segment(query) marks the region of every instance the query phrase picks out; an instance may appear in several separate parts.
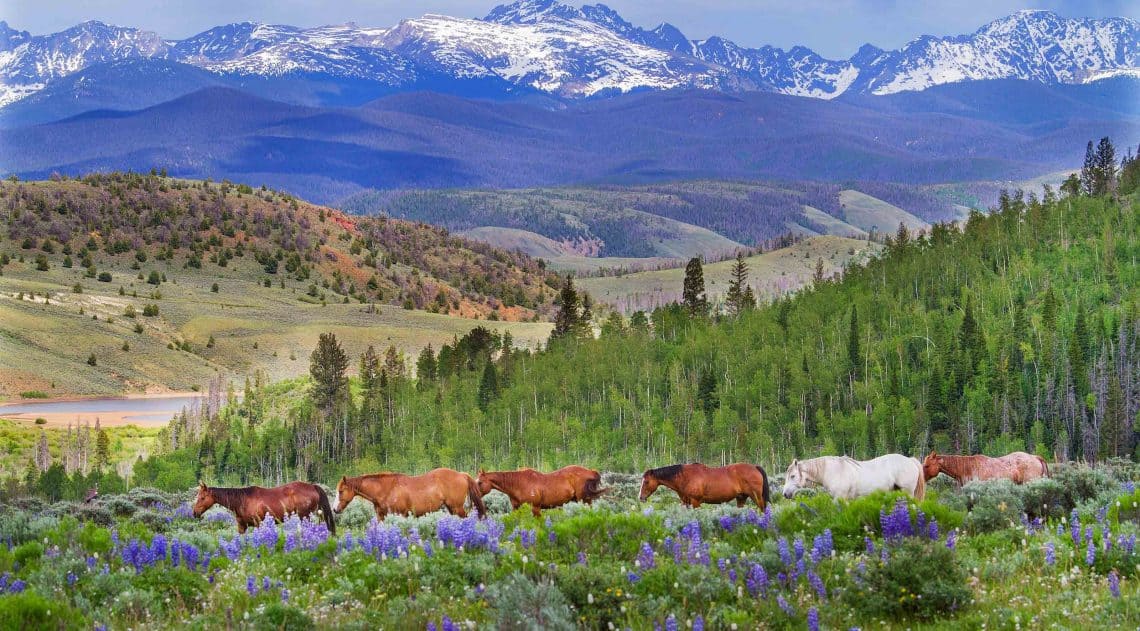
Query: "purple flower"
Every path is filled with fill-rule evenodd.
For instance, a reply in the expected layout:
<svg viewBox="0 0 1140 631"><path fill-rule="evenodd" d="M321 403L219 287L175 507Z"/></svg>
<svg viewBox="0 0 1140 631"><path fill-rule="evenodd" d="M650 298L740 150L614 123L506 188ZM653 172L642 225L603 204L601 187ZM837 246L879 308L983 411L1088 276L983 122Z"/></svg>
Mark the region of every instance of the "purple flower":
<svg viewBox="0 0 1140 631"><path fill-rule="evenodd" d="M672 613L665 619L665 631L678 631L679 627L676 617Z"/></svg>
<svg viewBox="0 0 1140 631"><path fill-rule="evenodd" d="M865 550L868 555L873 555L875 552L875 546L873 540L869 537L865 537Z"/></svg>
<svg viewBox="0 0 1140 631"><path fill-rule="evenodd" d="M579 550L577 561L579 565L587 565L587 558L585 552Z"/></svg>
<svg viewBox="0 0 1140 631"><path fill-rule="evenodd" d="M799 537L796 537L793 543L793 547L795 554L795 558L798 560L803 559L805 551L805 547L803 539Z"/></svg>
<svg viewBox="0 0 1140 631"><path fill-rule="evenodd" d="M769 579L764 567L758 563L753 563L749 569L745 581L746 586L750 594L754 597L763 594L766 598Z"/></svg>
<svg viewBox="0 0 1140 631"><path fill-rule="evenodd" d="M834 546L832 534L830 529L825 529L824 532L814 538L811 554L811 559L814 564L831 555Z"/></svg>
<svg viewBox="0 0 1140 631"><path fill-rule="evenodd" d="M280 595L281 601L283 603L287 603L289 599L290 594L288 588L282 588Z"/></svg>
<svg viewBox="0 0 1140 631"><path fill-rule="evenodd" d="M809 608L807 615L807 626L810 631L819 631L819 613L816 607Z"/></svg>
<svg viewBox="0 0 1140 631"><path fill-rule="evenodd" d="M927 527L927 532L928 538L932 541L937 541L939 537L939 530L937 521L932 518Z"/></svg>
<svg viewBox="0 0 1140 631"><path fill-rule="evenodd" d="M703 617L699 614L697 614L693 621L692 626L693 631L704 631L705 626Z"/></svg>
<svg viewBox="0 0 1140 631"><path fill-rule="evenodd" d="M627 578L630 583L635 583L639 581L641 577L637 574L633 572L627 572Z"/></svg>
<svg viewBox="0 0 1140 631"><path fill-rule="evenodd" d="M445 614L442 619L442 631L458 631L458 626Z"/></svg>
<svg viewBox="0 0 1140 631"><path fill-rule="evenodd" d="M1081 537L1081 524L1079 515L1076 509L1073 509L1070 516L1070 531L1074 546L1079 546Z"/></svg>
<svg viewBox="0 0 1140 631"><path fill-rule="evenodd" d="M737 524L736 519L730 515L723 515L718 518L718 525L724 530L731 533L735 528Z"/></svg>
<svg viewBox="0 0 1140 631"><path fill-rule="evenodd" d="M956 546L957 534L957 529L948 532L946 543L947 548L954 550Z"/></svg>
<svg viewBox="0 0 1140 631"><path fill-rule="evenodd" d="M655 558L655 552L648 542L642 542L637 559L637 566L643 570L650 570L656 567Z"/></svg>
<svg viewBox="0 0 1140 631"><path fill-rule="evenodd" d="M11 583L11 584L8 588L8 592L12 594L20 593L24 591L26 587L26 582L22 580L18 579Z"/></svg>
<svg viewBox="0 0 1140 631"><path fill-rule="evenodd" d="M248 594L251 596L256 596L259 592L255 576L249 576L247 579L246 589Z"/></svg>
<svg viewBox="0 0 1140 631"><path fill-rule="evenodd" d="M782 594L777 595L777 604L786 615L790 616L794 615L794 610L790 604L787 601Z"/></svg>
<svg viewBox="0 0 1140 631"><path fill-rule="evenodd" d="M822 578L810 569L807 573L809 583L818 596L822 600L826 600L827 593Z"/></svg>
<svg viewBox="0 0 1140 631"><path fill-rule="evenodd" d="M1114 569L1108 574L1108 585L1110 593L1113 597L1118 599L1121 597L1120 588L1120 578L1118 572Z"/></svg>
<svg viewBox="0 0 1140 631"><path fill-rule="evenodd" d="M1096 550L1093 542L1091 538L1087 542L1086 559L1086 564L1090 566L1094 565L1096 558Z"/></svg>
<svg viewBox="0 0 1140 631"><path fill-rule="evenodd" d="M68 572L66 576L66 580L69 587L74 587L79 578L72 572Z"/></svg>
<svg viewBox="0 0 1140 631"><path fill-rule="evenodd" d="M1055 564L1055 547L1053 541L1045 542L1044 548L1045 554L1045 562L1051 566Z"/></svg>
<svg viewBox="0 0 1140 631"><path fill-rule="evenodd" d="M790 567L793 565L793 559L789 548L789 544L786 538L781 537L777 542L779 556L783 565Z"/></svg>

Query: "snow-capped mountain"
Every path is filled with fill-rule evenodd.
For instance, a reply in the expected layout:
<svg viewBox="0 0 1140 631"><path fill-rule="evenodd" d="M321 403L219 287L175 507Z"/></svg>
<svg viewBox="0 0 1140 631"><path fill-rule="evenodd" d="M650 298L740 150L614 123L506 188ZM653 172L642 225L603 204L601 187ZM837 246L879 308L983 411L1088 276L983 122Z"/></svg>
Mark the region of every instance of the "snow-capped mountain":
<svg viewBox="0 0 1140 631"><path fill-rule="evenodd" d="M1105 77L1140 74L1140 23L1127 18L1069 19L1047 11L1022 11L990 23L971 35L940 37L922 36L891 52L867 45L847 60L829 60L800 45L787 50L767 46L748 48L719 37L693 41L667 22L649 30L632 24L602 3L577 7L550 0L522 0L493 8L482 20L428 14L384 29L349 24L306 29L289 26L246 23L219 26L181 41L165 40L153 32L90 21L55 34L33 36L0 22L0 107L37 92L51 83L92 66L130 60L158 59L196 67L221 77L287 80L297 77L367 82L393 89L420 89L448 82L490 81L492 85L574 99L647 89L703 88L730 91L765 91L827 99L847 93L889 94L956 82L993 79L1019 79L1049 84L1081 83Z"/></svg>

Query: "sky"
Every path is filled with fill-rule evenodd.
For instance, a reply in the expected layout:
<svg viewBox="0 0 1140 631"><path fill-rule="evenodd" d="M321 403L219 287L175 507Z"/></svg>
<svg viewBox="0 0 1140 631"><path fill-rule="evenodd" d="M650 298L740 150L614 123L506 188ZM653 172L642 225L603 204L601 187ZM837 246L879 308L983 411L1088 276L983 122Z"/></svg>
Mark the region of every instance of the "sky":
<svg viewBox="0 0 1140 631"><path fill-rule="evenodd" d="M634 24L649 28L668 21L694 40L719 35L749 47L771 44L785 49L802 44L829 58L847 58L866 42L891 50L922 34L945 35L970 33L989 21L1023 9L1048 9L1069 17L1129 17L1140 20L1140 0L671 0L602 0ZM402 19L433 12L463 17L482 17L498 2L491 0L157 0L149 2L126 0L0 0L0 20L6 20L11 27L39 34L55 32L89 19L152 30L169 39L186 37L216 25L244 21L286 24L304 27L351 22L369 26L390 26Z"/></svg>

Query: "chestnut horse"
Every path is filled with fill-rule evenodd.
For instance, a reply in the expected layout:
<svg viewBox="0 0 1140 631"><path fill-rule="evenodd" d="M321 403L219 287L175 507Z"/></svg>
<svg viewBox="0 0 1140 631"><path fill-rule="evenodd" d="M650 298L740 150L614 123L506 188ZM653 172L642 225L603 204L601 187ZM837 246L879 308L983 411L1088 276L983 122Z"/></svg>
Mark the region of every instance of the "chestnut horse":
<svg viewBox="0 0 1140 631"><path fill-rule="evenodd" d="M337 486L336 513L342 512L354 498L358 496L372 503L378 520L383 520L389 513L418 516L433 512L443 507L459 517L466 517L465 500L470 499L480 518L486 515L486 509L476 483L468 474L445 468L438 468L422 475L414 476L397 473L380 473L355 477L342 477Z"/></svg>
<svg viewBox="0 0 1140 631"><path fill-rule="evenodd" d="M268 513L278 522L283 522L288 514L294 513L304 519L315 511L319 511L330 533L335 533L334 516L326 494L319 486L305 482L295 481L279 487L267 488L254 486L241 488L208 487L200 482L193 510L194 517L199 517L217 503L235 513L238 533L244 533L248 527L259 525Z"/></svg>
<svg viewBox="0 0 1140 631"><path fill-rule="evenodd" d="M959 486L969 482L996 479L1009 479L1018 485L1050 474L1048 466L1044 458L1023 452L1015 452L996 458L980 455L963 456L955 455L941 455L932 450L923 463L924 476L928 480L934 478L940 473L944 473L958 482Z"/></svg>
<svg viewBox="0 0 1140 631"><path fill-rule="evenodd" d="M611 489L601 487L601 476L598 471L575 465L571 465L547 474L528 468L511 471L488 472L480 470L477 480L479 492L484 496L493 489L508 495L514 510L523 504L530 504L532 512L536 517L540 515L540 509L559 507L571 501L579 501L589 504Z"/></svg>
<svg viewBox="0 0 1140 631"><path fill-rule="evenodd" d="M644 474L639 499L644 502L655 492L659 485L672 489L677 493L682 503L695 509L702 503L724 503L735 499L738 507L743 507L747 499L752 499L762 512L770 501L769 479L763 467L740 463L714 468L698 463L688 464L678 464L647 470Z"/></svg>

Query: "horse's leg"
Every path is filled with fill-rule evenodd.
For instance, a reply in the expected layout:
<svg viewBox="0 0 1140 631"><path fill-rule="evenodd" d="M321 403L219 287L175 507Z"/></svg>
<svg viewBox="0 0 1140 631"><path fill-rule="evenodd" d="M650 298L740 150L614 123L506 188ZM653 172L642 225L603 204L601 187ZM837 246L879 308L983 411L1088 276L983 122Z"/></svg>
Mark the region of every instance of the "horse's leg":
<svg viewBox="0 0 1140 631"><path fill-rule="evenodd" d="M742 494L737 496L736 501L738 508L743 508L745 504L747 496Z"/></svg>
<svg viewBox="0 0 1140 631"><path fill-rule="evenodd" d="M701 504L701 502L697 499L694 497L692 497L688 500L690 501L690 505L692 509L698 509Z"/></svg>
<svg viewBox="0 0 1140 631"><path fill-rule="evenodd" d="M533 515L533 516L537 518L541 516L541 511L539 507L535 504L531 504L531 511Z"/></svg>

